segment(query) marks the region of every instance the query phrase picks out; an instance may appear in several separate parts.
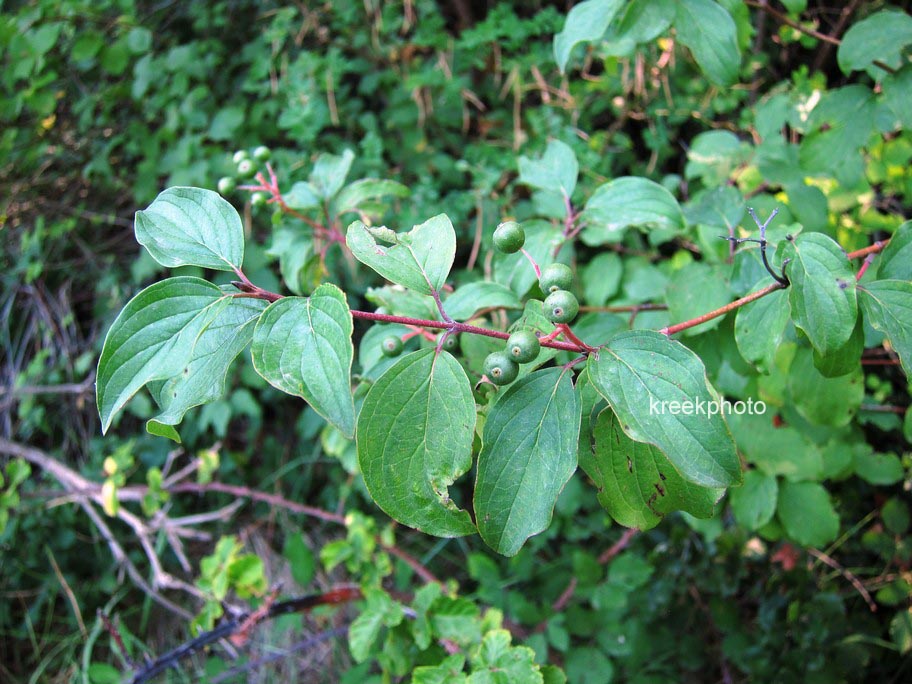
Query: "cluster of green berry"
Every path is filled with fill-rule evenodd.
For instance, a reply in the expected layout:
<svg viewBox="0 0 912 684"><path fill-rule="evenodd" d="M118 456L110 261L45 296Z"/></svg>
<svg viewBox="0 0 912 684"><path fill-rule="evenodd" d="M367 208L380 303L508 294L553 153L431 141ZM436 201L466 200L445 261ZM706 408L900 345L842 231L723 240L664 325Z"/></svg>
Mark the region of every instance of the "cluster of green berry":
<svg viewBox="0 0 912 684"><path fill-rule="evenodd" d="M271 151L268 147L259 145L250 154L245 150L239 150L234 153L233 160L237 170L235 176L225 176L219 179L217 187L220 194L227 195L233 192L237 187L238 179L246 180L252 178L257 172L261 163L267 162L271 157ZM251 205L256 206L264 206L269 198L265 192L254 192L251 196Z"/></svg>
<svg viewBox="0 0 912 684"><path fill-rule="evenodd" d="M575 318L579 310L577 298L569 291L573 281L573 274L569 267L561 263L553 263L544 268L540 273L539 284L542 291L546 296L543 304L543 313L548 320L556 324L568 324ZM485 360L484 371L491 381L498 385L504 385L513 381L518 375L518 364L530 362L537 358L540 348L540 341L533 331L521 330L512 334L508 339L504 350L490 354ZM494 232L494 246L498 251L508 254L518 252L525 244L525 233L517 222L509 221L500 224Z"/></svg>

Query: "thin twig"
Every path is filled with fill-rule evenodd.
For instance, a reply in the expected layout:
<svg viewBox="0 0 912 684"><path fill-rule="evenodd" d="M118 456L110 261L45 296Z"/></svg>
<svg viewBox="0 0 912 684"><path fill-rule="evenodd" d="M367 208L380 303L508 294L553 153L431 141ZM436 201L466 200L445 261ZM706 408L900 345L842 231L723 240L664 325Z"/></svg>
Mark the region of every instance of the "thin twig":
<svg viewBox="0 0 912 684"><path fill-rule="evenodd" d="M877 606L868 591L856 576L849 570L840 565L837 561L825 553L813 548L809 548L808 552L813 556L839 573L852 584L867 604L871 612L877 612Z"/></svg>

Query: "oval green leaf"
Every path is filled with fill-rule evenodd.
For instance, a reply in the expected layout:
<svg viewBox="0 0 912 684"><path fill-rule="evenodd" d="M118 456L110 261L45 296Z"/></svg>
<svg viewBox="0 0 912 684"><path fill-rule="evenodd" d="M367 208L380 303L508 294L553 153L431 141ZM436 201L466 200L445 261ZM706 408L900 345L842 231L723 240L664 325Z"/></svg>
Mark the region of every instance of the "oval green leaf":
<svg viewBox="0 0 912 684"><path fill-rule="evenodd" d="M476 532L469 514L455 505L448 495L448 486L471 468L475 418L475 405L469 380L460 364L447 352L435 353L435 349L425 349L403 356L376 381L367 394L358 418L357 431L358 459L367 489L378 506L397 521L426 533L444 537L462 536Z"/></svg>
<svg viewBox="0 0 912 684"><path fill-rule="evenodd" d="M442 288L452 266L456 249L456 235L450 219L444 214L440 214L415 227L407 233L396 233L386 227L370 228L360 221L353 222L348 229L346 241L354 256L386 279L426 295L430 295Z"/></svg>
<svg viewBox="0 0 912 684"><path fill-rule="evenodd" d="M350 383L350 372L354 352L351 338L353 329L352 317L344 295L335 285L325 284L317 288L310 298L286 297L271 304L261 316L254 332L251 353L254 367L261 376L281 391L302 397L322 416L349 437L354 435L354 409Z"/></svg>
<svg viewBox="0 0 912 684"><path fill-rule="evenodd" d="M872 327L884 333L899 357L904 371L908 377L912 377L912 282L896 280L880 280L865 285L859 289L866 319Z"/></svg>
<svg viewBox="0 0 912 684"><path fill-rule="evenodd" d="M588 0L574 6L567 15L563 29L554 36L553 47L555 59L560 70L563 74L574 46L582 42L593 41L602 37L611 22L624 3L620 0Z"/></svg>
<svg viewBox="0 0 912 684"><path fill-rule="evenodd" d="M725 487L741 480L740 464L733 438L725 421L716 409L722 409L721 398L708 382L704 365L698 356L681 344L653 331L631 331L615 336L607 347L590 356L588 364L590 378L594 386L613 408L625 433L633 440L653 444L661 449L685 480L706 487Z"/></svg>
<svg viewBox="0 0 912 684"><path fill-rule="evenodd" d="M580 236L586 244L595 246L618 241L623 231L630 227L682 231L686 228L683 211L674 197L666 188L648 179L637 177L621 177L597 187L586 204L582 215L587 225Z"/></svg>
<svg viewBox="0 0 912 684"><path fill-rule="evenodd" d="M500 554L515 556L527 539L548 527L559 494L576 469L581 408L579 395L572 385L570 373L558 367L531 373L513 383L490 409L484 429L482 450L479 455L474 505L478 529L485 542Z"/></svg>
<svg viewBox="0 0 912 684"><path fill-rule="evenodd" d="M444 302L444 307L447 312L454 320L461 321L468 320L473 314L481 309L491 307L500 307L512 309L522 309L522 303L515 293L507 287L499 283L487 281L475 281L459 287Z"/></svg>
<svg viewBox="0 0 912 684"><path fill-rule="evenodd" d="M229 301L218 287L202 279L190 277L175 277L153 284L130 300L115 320L107 334L99 361L96 379L96 396L103 432L107 431L114 416L138 390L151 381L167 379L181 372L186 360L190 358L196 339Z"/></svg>
<svg viewBox="0 0 912 684"><path fill-rule="evenodd" d="M146 210L138 211L135 218L135 233L137 241L146 248L156 261L166 267L192 265L224 271L234 271L241 268L244 255L244 238L241 220L235 208L216 192L192 187L172 187L162 192Z"/></svg>
<svg viewBox="0 0 912 684"><path fill-rule="evenodd" d="M737 27L730 13L721 5L713 0L678 0L675 24L678 40L689 49L700 68L709 80L717 85L725 86L731 85L737 81L741 58L737 40Z"/></svg>

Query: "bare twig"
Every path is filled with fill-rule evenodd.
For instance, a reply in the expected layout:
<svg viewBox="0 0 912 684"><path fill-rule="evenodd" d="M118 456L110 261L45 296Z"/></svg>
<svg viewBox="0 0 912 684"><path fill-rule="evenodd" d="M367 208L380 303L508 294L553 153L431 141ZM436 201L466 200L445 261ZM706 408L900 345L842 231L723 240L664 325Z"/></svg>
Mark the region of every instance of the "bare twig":
<svg viewBox="0 0 912 684"><path fill-rule="evenodd" d="M869 592L857 577L849 570L840 565L835 559L825 553L813 548L809 548L808 552L820 561L835 570L852 584L852 585L865 601L871 612L876 612L877 606L873 600Z"/></svg>

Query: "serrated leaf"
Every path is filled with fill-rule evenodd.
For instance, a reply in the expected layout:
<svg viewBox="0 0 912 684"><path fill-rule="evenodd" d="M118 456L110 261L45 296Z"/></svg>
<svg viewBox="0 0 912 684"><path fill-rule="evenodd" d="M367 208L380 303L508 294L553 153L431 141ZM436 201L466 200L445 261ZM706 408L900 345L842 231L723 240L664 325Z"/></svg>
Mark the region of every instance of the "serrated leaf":
<svg viewBox="0 0 912 684"><path fill-rule="evenodd" d="M310 184L317 194L324 199L331 199L343 186L355 156L351 150L345 149L342 155L320 154L309 177Z"/></svg>
<svg viewBox="0 0 912 684"><path fill-rule="evenodd" d="M564 72L574 46L582 42L597 40L603 36L612 20L624 3L620 0L588 0L575 5L568 13L562 30L554 36L553 49L556 62L561 72Z"/></svg>
<svg viewBox="0 0 912 684"><path fill-rule="evenodd" d="M896 230L881 254L877 274L879 280L891 280L912 281L912 221L906 221Z"/></svg>
<svg viewBox="0 0 912 684"><path fill-rule="evenodd" d="M685 481L660 450L652 445L631 440L621 429L617 418L609 408L599 414L593 429L594 449L581 451L580 465L597 486L599 502L618 523L643 530L655 527L670 511L683 510L699 518L710 518L713 514L715 505L722 495L724 490L701 487Z"/></svg>
<svg viewBox="0 0 912 684"><path fill-rule="evenodd" d="M618 241L625 230L630 227L653 230L683 231L685 227L684 215L676 199L666 188L648 179L637 177L620 177L598 187L588 200L582 213L587 225L580 236L586 244L594 246Z"/></svg>
<svg viewBox="0 0 912 684"><path fill-rule="evenodd" d="M719 86L730 86L737 81L741 58L737 40L737 27L730 13L720 5L712 0L678 0L675 24L678 40L689 49L700 68L709 80Z"/></svg>
<svg viewBox="0 0 912 684"><path fill-rule="evenodd" d="M856 281L845 253L837 243L827 236L820 233L804 233L785 246L784 255L791 260L786 272L790 281L789 298L792 320L808 337L815 349L823 356L840 348L848 341L855 327L857 318Z"/></svg>
<svg viewBox="0 0 912 684"><path fill-rule="evenodd" d="M497 552L509 556L515 555L528 538L546 529L550 522L557 497L577 467L577 442L581 416L580 399L572 384L569 372L558 367L534 372L514 382L489 410L483 433L483 445L479 458L474 500L475 518L483 540Z"/></svg>
<svg viewBox="0 0 912 684"><path fill-rule="evenodd" d="M786 532L791 539L804 546L817 547L825 546L836 538L839 530L839 518L834 509L829 495L824 487L815 482L793 482L785 481L781 484L777 506L777 514Z"/></svg>
<svg viewBox="0 0 912 684"><path fill-rule="evenodd" d="M567 198L571 197L576 186L579 168L575 153L569 145L558 140L550 140L545 152L541 158L536 160L523 156L519 156L518 163L521 182L532 187L542 190L557 193Z"/></svg>
<svg viewBox="0 0 912 684"><path fill-rule="evenodd" d="M493 629L486 633L479 648L472 655L473 671L467 681L471 684L499 684L504 683L543 684L544 680L539 668L535 663L535 653L531 648L511 645L512 638L509 632L503 629Z"/></svg>
<svg viewBox="0 0 912 684"><path fill-rule="evenodd" d="M487 307L500 307L512 309L522 308L522 303L516 294L509 288L499 283L487 281L475 281L459 287L455 292L444 301L444 307L447 312L454 320L461 321L467 320L476 312Z"/></svg>
<svg viewBox="0 0 912 684"><path fill-rule="evenodd" d="M661 449L685 480L701 486L724 487L740 481L740 464L731 434L721 414L708 415L710 402L719 407L720 397L708 382L703 364L699 357L681 344L655 332L642 330L622 333L614 337L605 348L590 356L588 363L589 374L594 386L609 403L618 417L625 433L633 440L653 444ZM689 416L684 408L684 402L689 402ZM680 402L677 412L671 402ZM701 404L703 408L703 414L695 413Z"/></svg>
<svg viewBox="0 0 912 684"><path fill-rule="evenodd" d="M898 355L904 371L908 377L912 377L912 282L896 280L879 280L865 285L859 289L860 297L866 320L875 329L885 333L891 345Z"/></svg>
<svg viewBox="0 0 912 684"><path fill-rule="evenodd" d="M340 191L333 204L336 214L359 210L366 202L378 200L387 197L395 197L399 198L408 196L410 192L407 186L395 181L385 179L365 178L354 182L346 186Z"/></svg>
<svg viewBox="0 0 912 684"><path fill-rule="evenodd" d="M723 306L731 301L731 295L726 274L722 267L701 262L693 262L673 273L666 287L666 300L671 321L686 321ZM723 321L722 317L716 318L683 331L684 336L697 335L716 328Z"/></svg>
<svg viewBox="0 0 912 684"><path fill-rule="evenodd" d="M783 338L789 319L789 308L788 297L784 291L778 290L740 308L735 319L735 338L739 351L745 360L755 365L767 374L772 370L776 351ZM762 283L753 288L753 292L767 287L767 283Z"/></svg>
<svg viewBox="0 0 912 684"><path fill-rule="evenodd" d="M136 212L135 231L137 241L146 248L156 261L166 267L192 265L224 271L233 271L241 268L244 254L244 236L240 218L234 207L215 192L193 187L172 187L162 192L147 209Z"/></svg>
<svg viewBox="0 0 912 684"><path fill-rule="evenodd" d="M179 424L188 409L220 398L224 393L226 375L231 364L237 356L251 341L257 319L266 307L264 300L246 298L230 298L196 340L192 352L179 373L167 380L150 384L150 390L162 411L152 419L161 426ZM154 434L163 434L159 426Z"/></svg>
<svg viewBox="0 0 912 684"><path fill-rule="evenodd" d="M433 291L441 291L454 261L456 246L455 230L446 214L440 214L414 227L407 233L395 233L385 228L369 228L360 221L353 222L347 231L346 242L354 256L386 279L426 295L431 295Z"/></svg>
<svg viewBox="0 0 912 684"><path fill-rule="evenodd" d="M352 317L344 295L335 285L325 284L317 288L310 298L286 297L272 303L261 315L254 333L251 354L254 367L261 376L281 391L302 397L320 414L349 437L353 436L355 419L350 383L350 372L354 352L351 338L353 329Z"/></svg>
<svg viewBox="0 0 912 684"><path fill-rule="evenodd" d="M912 43L912 18L906 12L889 9L877 12L852 25L843 37L837 51L837 59L840 69L847 75L853 71L869 69L876 60L897 69L902 63L902 55L905 47ZM877 75L882 76L889 73L877 67Z"/></svg>
<svg viewBox="0 0 912 684"><path fill-rule="evenodd" d="M475 528L468 513L458 508L448 495L447 488L472 466L472 446L475 424L475 405L468 377L456 359L446 351L436 354L434 349L425 349L403 356L374 383L366 396L358 418L357 435L358 459L367 489L378 506L395 520L426 533L446 537L460 536L473 533Z"/></svg>
<svg viewBox="0 0 912 684"><path fill-rule="evenodd" d="M151 381L169 378L181 372L184 363L190 356L197 338L229 301L218 287L199 278L187 277L175 277L153 284L135 296L122 310L108 332L99 361L96 380L97 405L101 419L103 432L107 431L114 416L138 390Z"/></svg>
<svg viewBox="0 0 912 684"><path fill-rule="evenodd" d="M367 604L364 610L351 624L348 634L349 646L353 657L356 662L363 662L368 656L383 627L394 627L402 621L403 617L402 607L381 590L371 590L364 592Z"/></svg>
<svg viewBox="0 0 912 684"><path fill-rule="evenodd" d="M735 518L740 525L751 531L759 529L771 520L776 510L778 495L778 485L775 477L763 474L755 470L750 470L745 474L743 483L741 487L731 489L730 494L731 505Z"/></svg>

